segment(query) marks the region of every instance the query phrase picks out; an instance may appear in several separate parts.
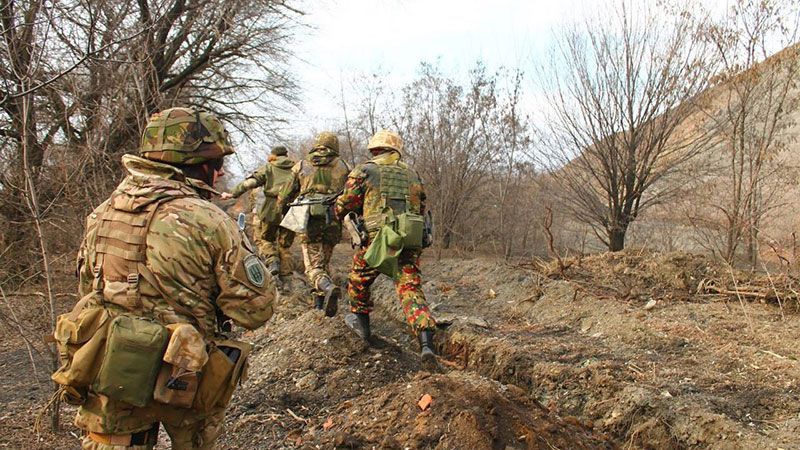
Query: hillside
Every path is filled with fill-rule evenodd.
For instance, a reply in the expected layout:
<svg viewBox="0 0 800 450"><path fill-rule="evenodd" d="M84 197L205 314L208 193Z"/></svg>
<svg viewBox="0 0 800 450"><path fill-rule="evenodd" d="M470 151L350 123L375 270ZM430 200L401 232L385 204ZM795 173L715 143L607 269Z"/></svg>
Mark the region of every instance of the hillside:
<svg viewBox="0 0 800 450"><path fill-rule="evenodd" d="M448 259L424 263L425 290L443 327L439 342L442 358L438 374L420 370L415 347L402 322L388 279L376 283L375 344L368 348L355 338L339 316L330 320L308 309L305 281L298 274L285 279L276 317L265 328L242 336L256 345L247 380L235 396L219 448L488 448L796 448L800 418L798 350L792 337L800 331L797 298L784 298L779 307L768 294L761 303L713 292L734 284L729 273L706 258L678 253L627 252L576 259L562 275L552 267L508 265L489 259ZM32 382L23 343L4 325L2 355L4 413L0 445L9 448L69 448L77 443L69 409L63 412L64 431L56 436L44 433L39 440L30 430L36 412L47 399L44 373L40 373L41 388ZM350 255L345 246L338 246L334 261L340 280ZM761 281L736 272L736 286L756 286ZM433 398L430 407L422 412L417 403L426 393ZM35 300L34 296L10 298L14 306ZM773 279L779 290L792 280ZM60 297L64 308L74 299ZM162 435L163 449L169 441Z"/></svg>

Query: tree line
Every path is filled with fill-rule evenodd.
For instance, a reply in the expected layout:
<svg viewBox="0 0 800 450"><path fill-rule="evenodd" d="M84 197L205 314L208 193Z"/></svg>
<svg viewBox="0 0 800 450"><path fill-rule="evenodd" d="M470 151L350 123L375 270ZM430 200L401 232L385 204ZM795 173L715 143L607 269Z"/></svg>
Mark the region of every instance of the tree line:
<svg viewBox="0 0 800 450"><path fill-rule="evenodd" d="M352 164L366 157L366 139L380 127L394 128L406 139L406 156L427 182L440 251L487 252L507 258L528 257L554 251L622 250L632 235L673 236L678 228L692 231L672 239L677 247L693 246L728 260L757 265L761 242L776 242L762 235L763 224L786 204L786 185L795 179L795 165L790 157L797 106L797 1L736 0L721 18L691 3L663 3L659 10L618 1L602 19L592 15L555 30L548 57L515 68L491 68L479 61L462 76L445 74L438 64L422 63L414 79L403 87L389 86L380 72L343 81L340 90L342 153ZM134 151L147 114L175 104L207 107L225 119L243 140L276 136L298 102L300 87L290 69L293 36L303 25L303 12L287 1L100 0L84 1L0 0L0 224L1 279L13 286L49 271L47 260L71 254L82 232L82 216L103 199L120 178L119 156Z"/></svg>

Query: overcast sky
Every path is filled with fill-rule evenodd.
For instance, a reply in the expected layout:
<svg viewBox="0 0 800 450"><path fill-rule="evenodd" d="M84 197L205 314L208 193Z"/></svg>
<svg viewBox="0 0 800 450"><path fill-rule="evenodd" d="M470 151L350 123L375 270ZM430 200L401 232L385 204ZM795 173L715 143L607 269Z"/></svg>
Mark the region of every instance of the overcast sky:
<svg viewBox="0 0 800 450"><path fill-rule="evenodd" d="M298 132L332 126L341 115L339 96L340 83L348 84L355 76L380 70L390 88L398 88L413 79L421 62L438 62L444 73L454 77L463 76L480 58L493 70L500 66L527 67L546 52L553 29L566 22L602 11L601 0L465 0L308 0L302 7L308 13L304 19L310 27L300 33L294 46L298 60L293 64L302 88L304 109L294 119L292 129ZM707 0L716 8L726 7L730 0ZM656 0L629 0L635 4L657 4Z"/></svg>

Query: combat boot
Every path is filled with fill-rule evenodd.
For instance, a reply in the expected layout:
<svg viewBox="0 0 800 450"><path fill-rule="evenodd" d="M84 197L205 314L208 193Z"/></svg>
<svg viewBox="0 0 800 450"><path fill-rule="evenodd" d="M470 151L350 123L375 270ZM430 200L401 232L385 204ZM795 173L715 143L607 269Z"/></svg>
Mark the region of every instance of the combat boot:
<svg viewBox="0 0 800 450"><path fill-rule="evenodd" d="M276 259L269 264L268 269L269 273L274 277L278 276L280 272L281 268L280 260Z"/></svg>
<svg viewBox="0 0 800 450"><path fill-rule="evenodd" d="M365 341L368 342L371 336L369 313L352 313L345 316L345 321L348 326L353 329L355 333Z"/></svg>
<svg viewBox="0 0 800 450"><path fill-rule="evenodd" d="M338 305L338 300L341 294L341 289L336 285L327 277L323 277L318 282L318 287L324 294L324 308L326 316L331 317L336 316Z"/></svg>
<svg viewBox="0 0 800 450"><path fill-rule="evenodd" d="M324 306L324 303L325 299L324 295L314 295L314 308L318 310L322 310Z"/></svg>
<svg viewBox="0 0 800 450"><path fill-rule="evenodd" d="M421 357L424 363L434 363L436 360L436 355L435 355L433 339L434 335L434 330L430 329L426 329L419 332L418 337L420 345L421 351Z"/></svg>

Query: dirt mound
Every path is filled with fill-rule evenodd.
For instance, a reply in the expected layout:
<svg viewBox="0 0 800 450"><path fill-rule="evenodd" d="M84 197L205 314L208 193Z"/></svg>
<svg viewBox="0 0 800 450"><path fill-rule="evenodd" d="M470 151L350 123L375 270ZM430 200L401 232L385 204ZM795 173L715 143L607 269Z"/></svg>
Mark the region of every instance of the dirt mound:
<svg viewBox="0 0 800 450"><path fill-rule="evenodd" d="M462 448L465 444L477 448L547 448L547 442L568 448L598 448L606 444L578 423L562 421L545 410L518 388L503 385L474 374L429 375L421 371L416 349L398 345L389 338L377 336L372 346L366 346L343 322L342 317L328 318L316 311L308 311L291 319L279 321L270 329L244 335L255 342L255 351L251 360L248 380L236 395L228 417L229 431L225 438L226 448L252 448L256 441L259 448L284 448L288 446L310 446L358 448ZM416 404L425 393L434 397L434 403L428 411L422 413Z"/></svg>
<svg viewBox="0 0 800 450"><path fill-rule="evenodd" d="M337 414L331 417L331 430L336 431L333 437L324 437L321 441L324 447L335 446L354 448L435 448L511 449L518 448L541 449L564 448L612 448L605 440L590 433L574 419L562 420L554 416L520 388L491 381L471 373L454 372L444 375L430 375L422 371L410 381L396 382L374 390L341 405ZM431 397L431 404L421 411L420 401L424 407L426 395Z"/></svg>

